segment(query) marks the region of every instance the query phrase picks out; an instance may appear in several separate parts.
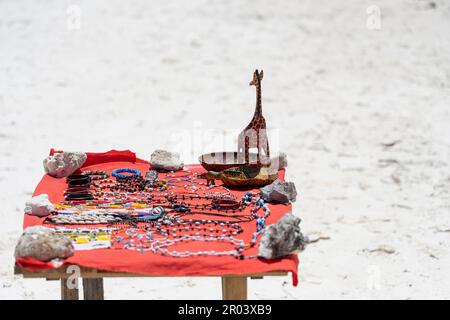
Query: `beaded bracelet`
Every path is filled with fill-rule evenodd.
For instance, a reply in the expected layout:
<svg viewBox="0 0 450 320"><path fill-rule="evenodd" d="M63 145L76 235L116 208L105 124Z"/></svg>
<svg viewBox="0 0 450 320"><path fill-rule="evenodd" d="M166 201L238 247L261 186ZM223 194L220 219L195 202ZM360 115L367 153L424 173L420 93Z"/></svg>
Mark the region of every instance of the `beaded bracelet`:
<svg viewBox="0 0 450 320"><path fill-rule="evenodd" d="M82 175L89 176L91 180L103 180L108 178L109 177L109 173L105 171L97 170L90 170L82 172Z"/></svg>
<svg viewBox="0 0 450 320"><path fill-rule="evenodd" d="M241 205L241 203L233 199L213 199L211 204L214 209L221 210L234 210L238 209Z"/></svg>
<svg viewBox="0 0 450 320"><path fill-rule="evenodd" d="M142 174L141 173L139 170L130 168L119 168L121 169L116 169L112 172L112 176L119 180L124 179L122 180L129 179L133 179L138 177ZM121 174L123 173L131 173L129 174Z"/></svg>
<svg viewBox="0 0 450 320"><path fill-rule="evenodd" d="M71 193L66 195L65 198L66 201L79 200L93 200L94 198L94 196L90 193L87 192L83 193Z"/></svg>
<svg viewBox="0 0 450 320"><path fill-rule="evenodd" d="M90 180L89 177L85 176L81 174L71 174L73 175L69 175L66 179L67 182L81 180L85 181L89 181Z"/></svg>
<svg viewBox="0 0 450 320"><path fill-rule="evenodd" d="M90 184L90 180L89 176L75 174L73 175L68 176L66 180L69 187L78 186L87 186Z"/></svg>

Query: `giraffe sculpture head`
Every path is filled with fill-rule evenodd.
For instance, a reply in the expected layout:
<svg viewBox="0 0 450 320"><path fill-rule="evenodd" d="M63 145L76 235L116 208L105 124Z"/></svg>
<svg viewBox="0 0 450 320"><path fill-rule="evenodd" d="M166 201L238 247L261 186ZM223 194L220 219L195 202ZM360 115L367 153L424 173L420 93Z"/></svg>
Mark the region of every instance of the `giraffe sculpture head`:
<svg viewBox="0 0 450 320"><path fill-rule="evenodd" d="M258 70L255 70L252 81L249 84L249 85L260 86L261 81L263 78L263 71L262 69L259 73Z"/></svg>

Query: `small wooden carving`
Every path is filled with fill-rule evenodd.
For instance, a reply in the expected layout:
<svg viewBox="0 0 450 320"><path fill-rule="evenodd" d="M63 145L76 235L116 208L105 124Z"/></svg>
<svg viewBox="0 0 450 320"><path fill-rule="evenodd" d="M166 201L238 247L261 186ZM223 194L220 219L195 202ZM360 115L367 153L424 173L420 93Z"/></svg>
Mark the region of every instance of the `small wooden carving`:
<svg viewBox="0 0 450 320"><path fill-rule="evenodd" d="M263 70L259 71L255 70L252 81L248 85L254 85L256 89L256 106L254 115L251 121L243 131L239 134L238 141L238 150L239 156L244 158L245 164L249 165L249 148L257 148L257 166L262 166L262 162L264 164L270 163L270 156L269 147L266 129L266 122L262 114L261 80L263 79ZM263 150L265 154L261 154Z"/></svg>

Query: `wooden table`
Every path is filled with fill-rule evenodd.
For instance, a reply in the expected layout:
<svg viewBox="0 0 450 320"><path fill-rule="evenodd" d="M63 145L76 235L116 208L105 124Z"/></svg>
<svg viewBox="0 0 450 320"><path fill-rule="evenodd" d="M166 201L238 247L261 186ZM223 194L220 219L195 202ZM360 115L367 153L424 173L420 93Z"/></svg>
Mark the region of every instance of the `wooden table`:
<svg viewBox="0 0 450 320"><path fill-rule="evenodd" d="M78 281L78 277L73 277L74 273L69 269L71 265L61 267L57 269L37 270L28 270L16 265L15 267L14 274L21 275L25 278L44 278L49 281L60 280L61 286L61 300L79 300ZM82 278L83 288L83 296L85 300L104 300L103 278L126 277L156 277L146 275L125 273L106 271L82 267L76 267L80 271L78 276ZM287 271L273 271L259 274L222 275L222 296L224 300L247 300L247 278L256 279L261 279L265 276L287 276ZM72 289L68 287L68 278L76 282L77 286Z"/></svg>

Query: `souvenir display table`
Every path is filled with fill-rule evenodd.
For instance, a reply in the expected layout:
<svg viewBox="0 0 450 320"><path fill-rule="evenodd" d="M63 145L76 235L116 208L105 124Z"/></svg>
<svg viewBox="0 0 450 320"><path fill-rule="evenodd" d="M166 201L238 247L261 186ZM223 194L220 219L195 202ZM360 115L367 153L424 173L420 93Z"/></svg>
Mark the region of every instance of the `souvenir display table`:
<svg viewBox="0 0 450 320"><path fill-rule="evenodd" d="M111 151L106 153L87 153L87 159L73 180L64 178L58 179L45 174L32 195L47 194L49 199L55 206L55 212L45 218L26 214L23 228L39 225L46 226L71 237L75 248L73 255L56 264L29 258L16 258L15 273L27 278L44 278L48 280L61 280L61 299L78 299L78 289L68 289L66 279L73 274L68 268L74 265L79 266L85 299L103 299L103 278L118 277L218 276L222 278L223 299L247 299L247 278L292 274L293 284L297 285L298 256L294 255L269 260L257 257L260 233L265 226L276 223L283 215L291 210L291 204L266 204L256 197L258 190L238 189L231 190L218 183L209 186L200 176L206 172L200 165L187 165L180 171L161 173L153 177L149 163L138 158L130 151ZM79 187L84 183L83 174L91 177L89 192ZM284 180L284 169L278 173L280 179Z"/></svg>

